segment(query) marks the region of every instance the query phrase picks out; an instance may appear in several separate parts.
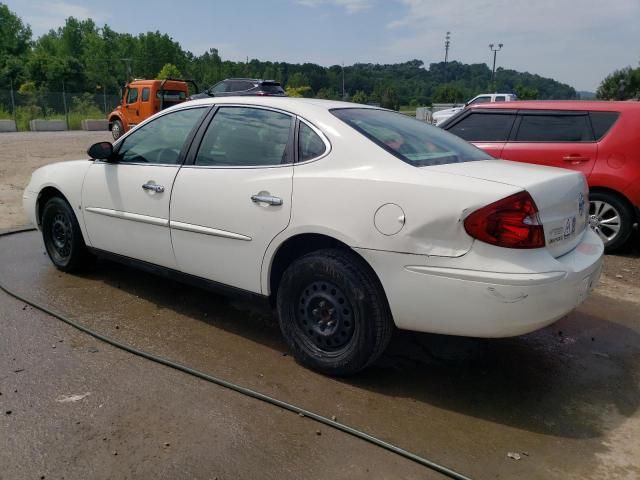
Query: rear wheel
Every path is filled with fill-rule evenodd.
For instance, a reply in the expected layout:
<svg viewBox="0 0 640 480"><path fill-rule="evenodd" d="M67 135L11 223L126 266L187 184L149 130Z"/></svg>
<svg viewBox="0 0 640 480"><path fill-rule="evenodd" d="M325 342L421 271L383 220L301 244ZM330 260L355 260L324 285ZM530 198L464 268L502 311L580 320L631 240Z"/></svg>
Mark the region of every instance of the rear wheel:
<svg viewBox="0 0 640 480"><path fill-rule="evenodd" d="M589 225L600 237L604 243L607 254L620 250L628 240L632 232L633 220L633 212L626 202L617 195L612 193L595 191L590 193L589 220Z"/></svg>
<svg viewBox="0 0 640 480"><path fill-rule="evenodd" d="M59 197L53 197L47 201L43 209L41 224L44 244L50 259L57 268L66 272L76 271L91 264L91 256L86 248L78 222L69 204L63 199Z"/></svg>
<svg viewBox="0 0 640 480"><path fill-rule="evenodd" d="M374 362L388 345L393 329L393 322L383 290L377 279L364 262L353 254L339 250L328 249L313 252L294 261L284 273L277 293L277 303L281 329L285 339L297 360L304 365L329 375L347 375L356 373Z"/></svg>
<svg viewBox="0 0 640 480"><path fill-rule="evenodd" d="M112 130L111 128L112 135L114 140L116 140L124 133L123 129L123 125L121 121L119 120L114 120L112 123Z"/></svg>

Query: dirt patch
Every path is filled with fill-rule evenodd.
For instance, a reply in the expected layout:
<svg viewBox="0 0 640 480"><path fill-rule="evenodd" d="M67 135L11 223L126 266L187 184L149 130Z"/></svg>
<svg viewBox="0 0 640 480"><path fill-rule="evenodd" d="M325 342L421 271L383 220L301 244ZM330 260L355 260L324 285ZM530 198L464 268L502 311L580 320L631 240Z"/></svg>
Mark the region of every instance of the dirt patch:
<svg viewBox="0 0 640 480"><path fill-rule="evenodd" d="M28 182L33 171L44 165L58 161L83 159L87 158L86 150L92 144L99 141L111 140L110 132L95 132L72 131L68 132L41 132L7 133L0 134L0 141L2 145L0 152L0 229L4 229L24 225L29 221L22 210L22 193Z"/></svg>

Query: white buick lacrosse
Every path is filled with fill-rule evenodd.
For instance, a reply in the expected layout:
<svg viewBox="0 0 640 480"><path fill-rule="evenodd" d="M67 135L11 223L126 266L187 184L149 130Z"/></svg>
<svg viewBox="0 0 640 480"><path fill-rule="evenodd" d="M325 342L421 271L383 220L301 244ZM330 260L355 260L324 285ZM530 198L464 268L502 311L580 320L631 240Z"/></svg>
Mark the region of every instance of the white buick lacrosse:
<svg viewBox="0 0 640 480"><path fill-rule="evenodd" d="M87 151L92 159L51 164L35 171L24 194L24 207L41 231L47 252L57 269L70 272L83 267L95 255L122 261L200 285L269 298L276 305L282 333L298 361L324 373L339 375L353 374L371 364L386 348L394 328L465 336L492 337L514 336L545 327L568 313L585 299L599 277L604 244L587 226L588 189L583 175L575 171L496 160L450 133L391 111L349 103L304 99L261 97L228 97L191 101L158 113L112 144L98 142Z"/></svg>

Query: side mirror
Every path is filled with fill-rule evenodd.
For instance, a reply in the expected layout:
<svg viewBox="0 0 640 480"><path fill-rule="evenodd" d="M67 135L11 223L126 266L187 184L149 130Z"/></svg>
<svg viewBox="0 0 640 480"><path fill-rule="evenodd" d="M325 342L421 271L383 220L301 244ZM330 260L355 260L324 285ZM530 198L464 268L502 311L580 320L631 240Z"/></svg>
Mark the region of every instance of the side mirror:
<svg viewBox="0 0 640 480"><path fill-rule="evenodd" d="M87 151L87 154L93 159L104 160L108 160L112 157L113 153L113 145L109 142L99 142L91 145Z"/></svg>

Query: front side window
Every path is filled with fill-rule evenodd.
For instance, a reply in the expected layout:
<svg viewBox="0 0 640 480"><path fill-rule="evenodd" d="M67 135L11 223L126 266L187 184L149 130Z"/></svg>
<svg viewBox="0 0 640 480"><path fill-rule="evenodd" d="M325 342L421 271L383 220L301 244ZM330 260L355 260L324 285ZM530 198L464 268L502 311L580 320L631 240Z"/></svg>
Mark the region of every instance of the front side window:
<svg viewBox="0 0 640 480"><path fill-rule="evenodd" d="M417 167L491 159L492 157L456 136L433 126L408 117L400 113L376 109L352 108L330 110L335 116L393 155L410 164Z"/></svg>
<svg viewBox="0 0 640 480"><path fill-rule="evenodd" d="M131 104L136 102L138 97L138 89L136 88L130 88L128 91L127 100L127 104Z"/></svg>
<svg viewBox="0 0 640 480"><path fill-rule="evenodd" d="M301 162L306 161L321 156L326 151L326 147L319 135L315 133L311 127L300 121L298 144L298 161Z"/></svg>
<svg viewBox="0 0 640 480"><path fill-rule="evenodd" d="M180 153L187 138L192 129L197 125L207 108L193 108L176 111L159 117L135 130L123 140L118 149L117 160L120 163L178 164L180 163Z"/></svg>
<svg viewBox="0 0 640 480"><path fill-rule="evenodd" d="M515 140L523 142L578 142L593 141L593 135L589 124L587 115L569 115L535 114L528 115L524 114L522 118Z"/></svg>
<svg viewBox="0 0 640 480"><path fill-rule="evenodd" d="M142 101L145 102L149 101L150 95L150 89L149 87L145 87L142 91Z"/></svg>
<svg viewBox="0 0 640 480"><path fill-rule="evenodd" d="M515 113L472 113L446 130L468 141L482 141L486 142L501 141L506 141L508 137L515 118Z"/></svg>
<svg viewBox="0 0 640 480"><path fill-rule="evenodd" d="M195 165L223 167L268 166L278 165L293 162L288 147L293 121L292 117L284 113L248 107L222 107L217 111L204 136L195 161Z"/></svg>
<svg viewBox="0 0 640 480"><path fill-rule="evenodd" d="M469 105L476 104L484 103L488 103L491 102L491 97L489 96L483 96L476 98L469 103Z"/></svg>

